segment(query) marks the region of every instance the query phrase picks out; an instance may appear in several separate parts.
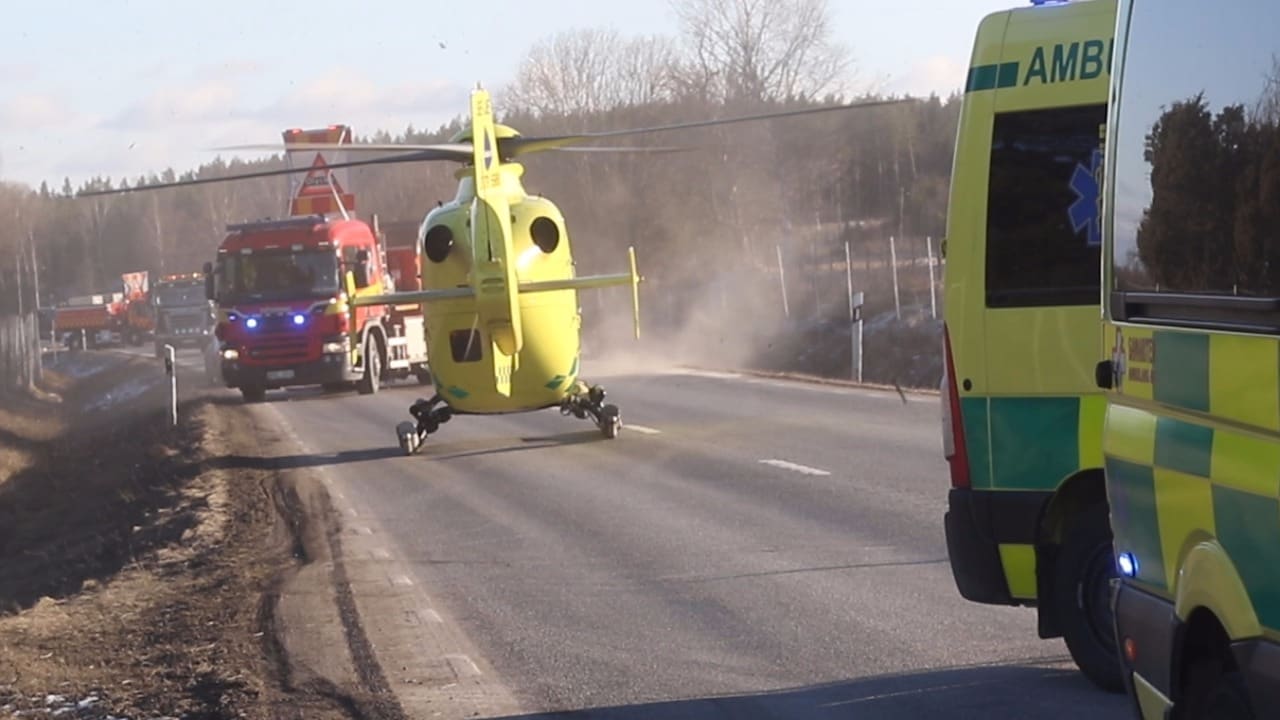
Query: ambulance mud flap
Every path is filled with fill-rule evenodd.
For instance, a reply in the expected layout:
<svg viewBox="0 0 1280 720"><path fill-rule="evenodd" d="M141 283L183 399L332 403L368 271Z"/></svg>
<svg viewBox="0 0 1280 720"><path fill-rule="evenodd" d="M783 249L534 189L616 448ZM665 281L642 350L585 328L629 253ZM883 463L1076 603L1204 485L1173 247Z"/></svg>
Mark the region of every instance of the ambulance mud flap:
<svg viewBox="0 0 1280 720"><path fill-rule="evenodd" d="M947 546L953 577L961 596L973 602L1001 605L1026 605L1030 602L1012 598L999 550L1001 544L1035 544L1040 514L1051 494L1042 492L994 492L955 488L949 492L949 509L944 518Z"/></svg>

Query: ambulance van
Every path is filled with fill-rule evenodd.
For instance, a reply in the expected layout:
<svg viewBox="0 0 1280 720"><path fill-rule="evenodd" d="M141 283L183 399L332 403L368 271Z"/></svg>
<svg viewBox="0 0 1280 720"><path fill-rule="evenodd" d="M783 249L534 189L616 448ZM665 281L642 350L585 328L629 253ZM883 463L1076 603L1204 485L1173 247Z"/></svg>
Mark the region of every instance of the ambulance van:
<svg viewBox="0 0 1280 720"><path fill-rule="evenodd" d="M1102 348L1100 296L1100 209L1101 137L1106 117L1116 9L1115 0L1077 0L1069 2L1037 2L987 16L978 27L961 111L950 194L946 246L943 411L943 442L952 481L945 526L951 569L960 594L973 602L1037 607L1039 636L1062 637L1081 671L1098 686L1117 691L1123 688L1111 617L1110 582L1116 575L1102 466L1101 433L1106 399L1095 383L1094 370Z"/></svg>
<svg viewBox="0 0 1280 720"><path fill-rule="evenodd" d="M1135 711L1145 718L1280 718L1280 5L1271 0L1239 0L1212 4L1197 0L1124 0L1119 8L1104 191L1104 305L1107 327L1097 381L1107 392L1103 450L1119 580L1114 597L1115 633Z"/></svg>

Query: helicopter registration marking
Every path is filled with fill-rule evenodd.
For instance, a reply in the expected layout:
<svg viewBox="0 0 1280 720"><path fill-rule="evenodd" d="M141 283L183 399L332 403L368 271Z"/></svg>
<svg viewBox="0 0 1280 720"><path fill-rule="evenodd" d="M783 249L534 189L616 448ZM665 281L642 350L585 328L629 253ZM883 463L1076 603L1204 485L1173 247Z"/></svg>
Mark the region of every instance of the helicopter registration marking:
<svg viewBox="0 0 1280 720"><path fill-rule="evenodd" d="M827 471L783 460L775 459L761 459L760 463L808 475L819 476L829 476L831 473Z"/></svg>

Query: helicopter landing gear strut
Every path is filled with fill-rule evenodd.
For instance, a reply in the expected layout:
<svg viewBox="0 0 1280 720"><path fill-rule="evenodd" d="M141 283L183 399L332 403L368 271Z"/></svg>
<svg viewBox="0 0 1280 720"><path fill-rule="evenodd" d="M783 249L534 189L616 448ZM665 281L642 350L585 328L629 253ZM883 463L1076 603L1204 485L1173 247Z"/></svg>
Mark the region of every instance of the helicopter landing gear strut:
<svg viewBox="0 0 1280 720"><path fill-rule="evenodd" d="M436 432L441 424L448 422L452 417L452 409L446 405L442 405L440 395L435 395L430 400L418 399L409 409L410 414L415 418L416 422L405 421L398 424L396 429L399 445L406 455L411 455L417 452L430 434Z"/></svg>
<svg viewBox="0 0 1280 720"><path fill-rule="evenodd" d="M617 437L622 427L620 410L616 405L603 403L607 393L602 387L595 385L589 387L580 380L569 395L562 400L560 407L561 415L573 415L580 419L590 418L601 431L605 438L612 439Z"/></svg>

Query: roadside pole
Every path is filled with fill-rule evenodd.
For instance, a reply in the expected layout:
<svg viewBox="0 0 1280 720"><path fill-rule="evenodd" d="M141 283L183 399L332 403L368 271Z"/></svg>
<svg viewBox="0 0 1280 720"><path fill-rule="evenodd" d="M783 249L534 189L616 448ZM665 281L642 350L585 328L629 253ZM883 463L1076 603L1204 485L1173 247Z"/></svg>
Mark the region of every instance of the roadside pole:
<svg viewBox="0 0 1280 720"><path fill-rule="evenodd" d="M851 325L851 364L850 368L851 379L858 380L859 376L857 359L859 344L856 331L857 320L851 270L851 251L850 242L846 241L844 245L846 264L846 280L848 304L848 314Z"/></svg>
<svg viewBox="0 0 1280 720"><path fill-rule="evenodd" d="M860 384L863 380L863 328L862 309L864 302L864 292L859 292L854 295L855 307L856 341L856 381Z"/></svg>
<svg viewBox="0 0 1280 720"><path fill-rule="evenodd" d="M176 374L176 351L173 345L167 344L164 346L165 354L165 369L170 381L170 416L171 426L177 426L178 422L178 392Z"/></svg>
<svg viewBox="0 0 1280 720"><path fill-rule="evenodd" d="M926 237L929 273L931 310L931 318L937 320L936 293L934 262L934 258L931 235Z"/></svg>
<svg viewBox="0 0 1280 720"><path fill-rule="evenodd" d="M898 272L895 237L891 235L889 239L890 243L891 260L893 287L896 319L900 321L901 317L900 298L899 293Z"/></svg>
<svg viewBox="0 0 1280 720"><path fill-rule="evenodd" d="M789 317L789 307L786 287L782 253L780 245L776 245L776 250L783 306L784 312L784 316Z"/></svg>

